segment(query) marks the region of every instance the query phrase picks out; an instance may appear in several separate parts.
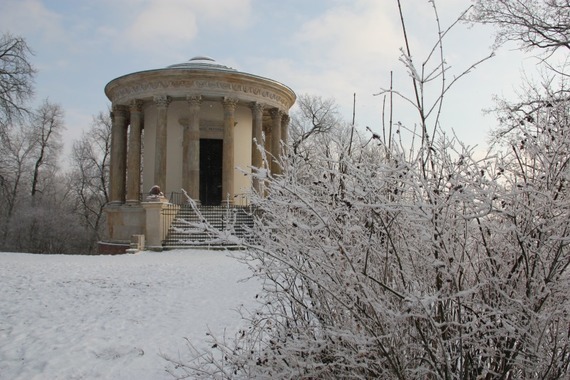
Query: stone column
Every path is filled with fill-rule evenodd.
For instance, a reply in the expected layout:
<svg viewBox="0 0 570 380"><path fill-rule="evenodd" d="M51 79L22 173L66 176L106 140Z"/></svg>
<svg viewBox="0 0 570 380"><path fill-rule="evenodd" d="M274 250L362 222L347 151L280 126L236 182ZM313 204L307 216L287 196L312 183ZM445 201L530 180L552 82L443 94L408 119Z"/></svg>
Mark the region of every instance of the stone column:
<svg viewBox="0 0 570 380"><path fill-rule="evenodd" d="M262 156L259 145L263 146L263 111L264 105L256 102L251 105L253 119L252 132L252 152L251 163L252 167L259 168L263 166ZM261 190L260 182L257 178L253 177L252 181L252 185L255 191L259 193Z"/></svg>
<svg viewBox="0 0 570 380"><path fill-rule="evenodd" d="M127 137L128 115L128 107L121 105L113 105L111 115L112 121L111 144L110 180L110 202L113 204L122 204L125 200L125 188L126 166L126 149Z"/></svg>
<svg viewBox="0 0 570 380"><path fill-rule="evenodd" d="M157 109L157 123L156 128L155 151L154 185L158 185L163 193L165 190L166 181L167 137L167 109L171 99L170 97L164 95L160 96L155 96L154 99Z"/></svg>
<svg viewBox="0 0 570 380"><path fill-rule="evenodd" d="M271 132L271 125L266 124L263 126L264 138L265 140L264 145L265 151L270 154L271 154L272 135ZM269 158L268 156L269 163L270 165L271 160L270 156ZM270 170L270 166L266 169Z"/></svg>
<svg viewBox="0 0 570 380"><path fill-rule="evenodd" d="M281 131L281 138L283 145L283 152L286 156L287 155L288 143L288 134L290 118L288 114L284 114L282 118Z"/></svg>
<svg viewBox="0 0 570 380"><path fill-rule="evenodd" d="M141 137L143 118L142 108L143 104L142 100L133 100L130 105L130 119L129 144L127 162L127 192L126 199L127 203L136 204L140 202L139 197L141 182L140 178L141 176Z"/></svg>
<svg viewBox="0 0 570 380"><path fill-rule="evenodd" d="M280 109L275 108L270 111L272 119L271 140L271 155L273 156L271 160L271 170L273 174L281 174L281 169L279 163L279 158L281 154L281 124L283 113Z"/></svg>
<svg viewBox="0 0 570 380"><path fill-rule="evenodd" d="M201 100L201 96L189 96L187 99L189 104L190 116L188 123L184 128L183 137L183 142L182 183L183 187L194 201L199 202L200 196L199 192L200 166L200 117L199 113Z"/></svg>
<svg viewBox="0 0 570 380"><path fill-rule="evenodd" d="M237 99L235 99L224 97L223 101L224 113L224 125L223 148L222 184L222 202L233 203L234 193L234 138L235 118L234 114L237 103Z"/></svg>

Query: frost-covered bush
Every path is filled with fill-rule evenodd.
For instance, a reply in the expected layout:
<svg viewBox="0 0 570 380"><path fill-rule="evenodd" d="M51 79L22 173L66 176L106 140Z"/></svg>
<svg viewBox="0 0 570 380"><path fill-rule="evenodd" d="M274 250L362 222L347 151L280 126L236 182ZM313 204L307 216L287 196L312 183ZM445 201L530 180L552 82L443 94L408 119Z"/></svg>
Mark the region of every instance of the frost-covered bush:
<svg viewBox="0 0 570 380"><path fill-rule="evenodd" d="M569 149L570 98L567 92L537 90L517 105L499 104L501 127L495 134L496 149L483 157L441 132L438 120L446 87L446 66L443 58L433 71L424 66L417 70L406 42L402 60L411 75L416 94L408 99L419 116L415 143L408 149L394 137L404 133L400 125L392 125L394 133L385 138L374 134L368 143L346 141L346 134L328 134L326 148L314 150L309 161L294 154L283 160L283 175L264 177L267 192L252 195L252 204L257 208L255 230L257 245L248 245L247 260L263 284L259 309L244 315L246 326L234 337L212 337L212 351L192 351L192 360L172 360L178 366L172 373L185 378L285 379L567 379L570 368L570 286ZM443 90L431 105L424 104L426 84L439 77ZM387 93L403 97L391 88Z"/></svg>
<svg viewBox="0 0 570 380"><path fill-rule="evenodd" d="M544 158L555 166L534 165L532 177L527 166L516 166L521 152L475 160L466 148L458 149L441 135L433 144L428 166L422 159L423 154L407 155L394 149L387 154L376 148L377 160L363 159L362 152L339 154L337 161L324 156L313 162L291 159L285 162L284 175L270 180L268 196L255 196L254 203L258 210L255 233L260 245L250 247L248 254L256 275L265 281L260 310L247 316L248 325L235 340L215 341L217 353L181 367L196 377L203 369L209 378L379 378L390 379L565 378L570 358L568 349L569 229L566 163L568 159L565 149L557 148L563 155L555 159L550 151L536 149L533 163Z"/></svg>

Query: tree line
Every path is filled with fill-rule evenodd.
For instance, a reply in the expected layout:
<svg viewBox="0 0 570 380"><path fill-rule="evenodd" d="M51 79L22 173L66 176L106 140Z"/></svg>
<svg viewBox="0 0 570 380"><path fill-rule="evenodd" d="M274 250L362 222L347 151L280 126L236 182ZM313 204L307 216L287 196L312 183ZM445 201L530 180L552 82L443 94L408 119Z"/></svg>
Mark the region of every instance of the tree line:
<svg viewBox="0 0 570 380"><path fill-rule="evenodd" d="M64 111L61 106L45 98L37 108L30 107L33 96L36 71L31 63L32 52L25 39L6 33L0 37L0 200L0 251L15 251L41 253L61 253L90 254L96 252L97 242L104 234L103 206L108 200L107 191L111 121L108 113L101 113L93 118L93 122L80 139L73 143L70 167L63 169L60 163L60 153L63 147Z"/></svg>

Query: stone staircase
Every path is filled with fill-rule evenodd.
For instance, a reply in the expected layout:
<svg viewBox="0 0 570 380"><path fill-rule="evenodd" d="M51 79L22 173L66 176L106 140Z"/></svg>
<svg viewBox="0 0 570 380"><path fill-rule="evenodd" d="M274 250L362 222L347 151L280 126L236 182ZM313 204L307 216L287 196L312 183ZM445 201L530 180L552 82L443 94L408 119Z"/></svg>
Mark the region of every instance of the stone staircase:
<svg viewBox="0 0 570 380"><path fill-rule="evenodd" d="M253 242L251 231L254 225L251 207L235 206L197 206L198 212L189 205L181 205L170 226L163 244L163 249L188 248L199 248L216 249L231 248L236 249L241 248L242 241Z"/></svg>

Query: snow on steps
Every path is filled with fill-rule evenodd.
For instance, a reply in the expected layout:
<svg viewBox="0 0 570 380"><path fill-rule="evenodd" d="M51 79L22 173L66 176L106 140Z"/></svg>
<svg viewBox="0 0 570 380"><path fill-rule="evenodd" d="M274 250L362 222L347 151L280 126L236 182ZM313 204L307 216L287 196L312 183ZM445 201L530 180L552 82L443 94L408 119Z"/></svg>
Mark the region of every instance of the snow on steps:
<svg viewBox="0 0 570 380"><path fill-rule="evenodd" d="M254 225L252 211L249 207L237 206L197 206L198 210L202 217L189 205L181 205L168 231L166 238L163 242L163 249L188 248L208 248L213 249L240 248L242 239L251 242L251 230Z"/></svg>

